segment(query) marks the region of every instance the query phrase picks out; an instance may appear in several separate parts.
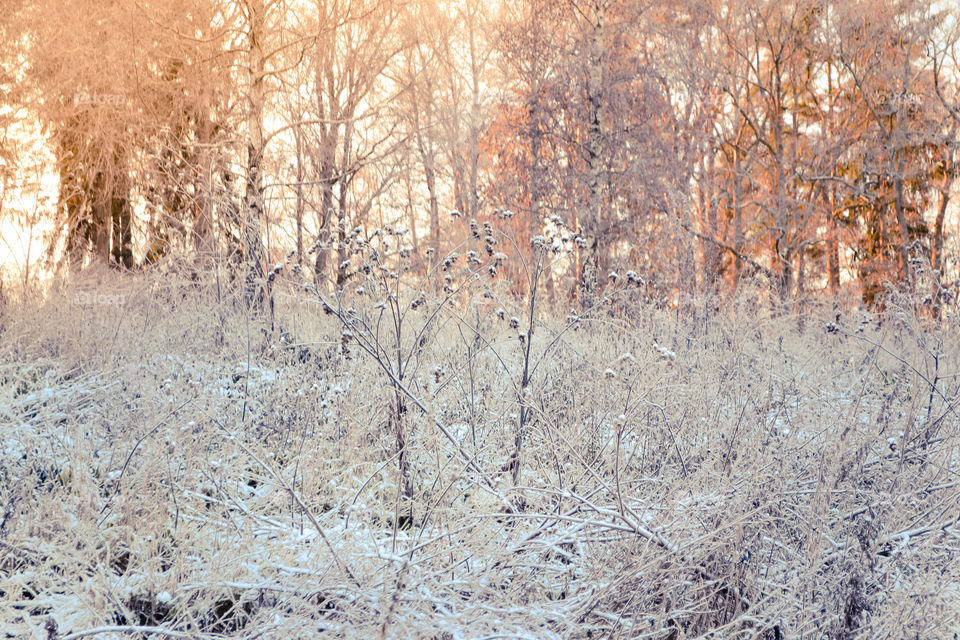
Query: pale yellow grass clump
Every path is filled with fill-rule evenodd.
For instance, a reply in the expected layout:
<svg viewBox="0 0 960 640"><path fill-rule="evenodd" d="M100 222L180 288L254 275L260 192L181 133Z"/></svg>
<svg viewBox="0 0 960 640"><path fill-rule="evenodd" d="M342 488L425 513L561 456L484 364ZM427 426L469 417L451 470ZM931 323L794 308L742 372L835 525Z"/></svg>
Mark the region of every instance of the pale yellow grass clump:
<svg viewBox="0 0 960 640"><path fill-rule="evenodd" d="M679 314L629 296L573 319L548 311L535 313L535 333L509 323L529 310L505 297L443 305L438 297L407 313L399 342L372 297L356 296L326 315L318 298L282 284L275 289L275 324L239 312L227 284L133 276L105 279L92 289L104 295L77 298L75 284L38 302L8 303L0 339L0 568L0 627L8 638L135 637L149 632L175 637L348 638L942 638L960 632L960 421L957 398L960 343L955 319L936 325L895 310L878 315L775 310L741 297L712 312L705 303ZM381 318L344 334L343 317ZM525 342L531 339L529 386L521 389ZM510 466L524 409L516 482ZM366 335L384 349L376 359L360 347ZM391 379L396 355L406 363L402 380Z"/></svg>

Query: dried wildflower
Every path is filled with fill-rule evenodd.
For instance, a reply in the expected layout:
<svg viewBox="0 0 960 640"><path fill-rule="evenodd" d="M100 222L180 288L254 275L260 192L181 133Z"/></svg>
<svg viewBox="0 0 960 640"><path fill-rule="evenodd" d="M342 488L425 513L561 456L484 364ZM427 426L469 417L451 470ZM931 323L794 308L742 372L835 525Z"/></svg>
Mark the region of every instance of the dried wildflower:
<svg viewBox="0 0 960 640"><path fill-rule="evenodd" d="M460 217L462 214L458 210L454 209L455 210L451 210L450 215L455 218Z"/></svg>
<svg viewBox="0 0 960 640"><path fill-rule="evenodd" d="M509 323L509 327L513 329L517 329L519 326L519 319L515 316L510 318Z"/></svg>
<svg viewBox="0 0 960 640"><path fill-rule="evenodd" d="M498 308L495 313L497 313L496 314L500 320L504 320L506 311L502 308Z"/></svg>
<svg viewBox="0 0 960 640"><path fill-rule="evenodd" d="M619 276L615 271L611 271L608 275L608 277L610 281L615 283L619 277Z"/></svg>
<svg viewBox="0 0 960 640"><path fill-rule="evenodd" d="M497 275L497 269L495 265L490 265L488 268L488 272L491 278L495 278Z"/></svg>
<svg viewBox="0 0 960 640"><path fill-rule="evenodd" d="M657 351L660 356L662 360L673 360L676 358L676 354L671 350L661 346L654 342L653 345L654 350Z"/></svg>
<svg viewBox="0 0 960 640"><path fill-rule="evenodd" d="M609 380L611 379L615 379L617 375L615 371L613 369L607 368L604 373L604 377Z"/></svg>

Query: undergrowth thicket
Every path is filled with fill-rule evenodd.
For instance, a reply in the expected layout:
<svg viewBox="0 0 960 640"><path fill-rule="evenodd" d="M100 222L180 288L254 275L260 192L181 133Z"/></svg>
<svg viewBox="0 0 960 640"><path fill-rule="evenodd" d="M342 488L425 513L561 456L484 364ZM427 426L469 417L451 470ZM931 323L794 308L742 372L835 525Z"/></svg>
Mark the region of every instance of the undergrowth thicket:
<svg viewBox="0 0 960 640"><path fill-rule="evenodd" d="M379 266L368 246L351 290L334 297L276 269L272 322L247 316L218 283L145 275L106 280L96 296L77 296L78 283L51 292L42 303L8 303L0 335L0 626L8 638L107 638L137 632L187 638L488 638L947 638L960 631L960 415L958 411L960 340L955 317L934 326L893 301L882 314L772 308L748 292L717 306L698 301L682 314L655 306L630 282L589 310L554 312L532 294L516 302L483 272L436 261L439 288L421 287ZM530 285L542 285L543 268L530 264Z"/></svg>

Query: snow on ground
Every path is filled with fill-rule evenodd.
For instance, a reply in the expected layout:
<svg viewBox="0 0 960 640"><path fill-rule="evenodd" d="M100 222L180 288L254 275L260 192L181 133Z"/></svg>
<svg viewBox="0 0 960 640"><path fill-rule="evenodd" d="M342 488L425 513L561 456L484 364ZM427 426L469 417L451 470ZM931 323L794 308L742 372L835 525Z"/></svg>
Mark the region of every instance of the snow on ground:
<svg viewBox="0 0 960 640"><path fill-rule="evenodd" d="M661 637L729 628L759 637L824 635L838 630L852 610L865 629L903 629L932 638L957 621L958 545L957 439L959 422L949 402L936 400L928 413L929 388L898 361L882 358L862 345L782 330L795 344L753 338L731 344L722 326L683 347L649 326L631 333L590 333L558 341L525 393L519 393L520 362L514 336L495 336L488 351L468 362L454 338L441 336L404 380L434 413L424 416L408 397L400 415L410 482L399 481L396 388L362 353L310 352L304 359L277 344L251 351L241 339L218 350L186 339L68 364L49 358L0 368L3 523L0 527L0 627L7 638L44 638L51 618L61 636L99 627L140 625L193 634L272 638L311 637L576 638L616 633L623 637ZM523 444L516 484L509 465L518 437ZM932 440L921 440L930 424L940 425ZM919 363L923 352L899 351ZM434 425L441 419L452 442ZM521 402L528 420L520 430Z"/></svg>

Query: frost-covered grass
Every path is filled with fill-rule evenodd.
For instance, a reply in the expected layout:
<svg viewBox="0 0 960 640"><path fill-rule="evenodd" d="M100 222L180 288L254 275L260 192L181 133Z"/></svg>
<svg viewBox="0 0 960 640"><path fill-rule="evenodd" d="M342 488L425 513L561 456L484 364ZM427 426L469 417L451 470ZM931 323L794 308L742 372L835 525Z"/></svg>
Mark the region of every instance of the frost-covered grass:
<svg viewBox="0 0 960 640"><path fill-rule="evenodd" d="M694 320L635 301L584 315L570 326L564 314L543 313L533 335L531 384L522 392L523 345L508 318L525 316L523 305L499 301L409 312L404 388L428 409L426 415L316 300L278 287L275 332L265 332L214 291L132 277L106 291L112 304L81 304L68 290L34 306L8 308L0 339L0 629L7 638L50 637L136 637L133 626L178 637L288 638L813 638L950 637L960 631L960 421L957 396L960 340L955 318L936 331L903 312L872 318L807 310L800 316L733 301L707 319L703 308ZM527 410L516 485L509 468L522 404ZM406 447L408 483L399 478L398 427ZM376 300L356 299L357 313L375 312ZM388 352L396 353L389 330L377 334Z"/></svg>

